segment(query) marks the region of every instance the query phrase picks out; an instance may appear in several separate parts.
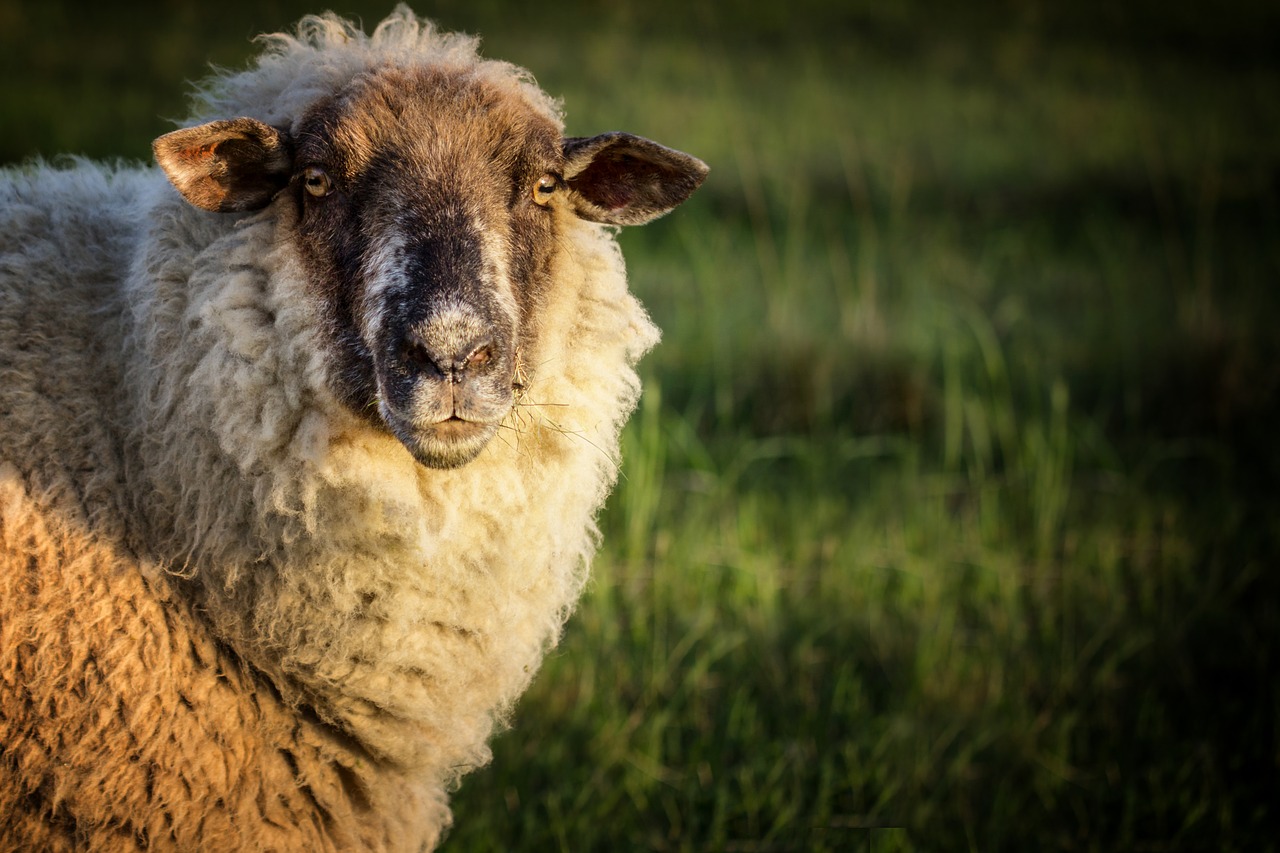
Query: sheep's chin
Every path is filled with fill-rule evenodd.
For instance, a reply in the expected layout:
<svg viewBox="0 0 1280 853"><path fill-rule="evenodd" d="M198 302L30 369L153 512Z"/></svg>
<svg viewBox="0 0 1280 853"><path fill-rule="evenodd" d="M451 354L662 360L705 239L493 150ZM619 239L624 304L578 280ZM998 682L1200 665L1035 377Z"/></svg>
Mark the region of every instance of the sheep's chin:
<svg viewBox="0 0 1280 853"><path fill-rule="evenodd" d="M463 466L475 459L497 432L499 424L453 418L431 425L411 425L384 405L382 409L383 420L394 437L401 442L419 463L426 467L436 469L451 469Z"/></svg>

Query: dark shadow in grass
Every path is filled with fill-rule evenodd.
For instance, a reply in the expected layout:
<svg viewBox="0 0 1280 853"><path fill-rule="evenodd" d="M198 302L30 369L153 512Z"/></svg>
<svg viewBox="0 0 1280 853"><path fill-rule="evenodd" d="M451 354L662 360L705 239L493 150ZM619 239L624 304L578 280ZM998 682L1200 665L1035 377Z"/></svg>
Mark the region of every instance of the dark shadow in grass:
<svg viewBox="0 0 1280 853"><path fill-rule="evenodd" d="M912 816L876 782L886 776L882 763L896 760L904 732L888 730L910 695L910 632L872 636L866 623L803 606L756 631L728 612L716 631L688 644L680 641L699 632L673 615L667 634L682 651L685 666L665 672L654 666L673 650L655 638L658 648L608 641L587 624L571 626L561 654L598 674L593 692L573 691L579 674L553 660L520 710L515 728L494 742L494 765L468 779L453 803L459 822L449 841L450 849L471 850L498 837L511 849L632 850L742 850L814 851L848 849L871 828L901 826ZM485 814L474 835L467 825ZM725 637L737 638L726 651Z"/></svg>

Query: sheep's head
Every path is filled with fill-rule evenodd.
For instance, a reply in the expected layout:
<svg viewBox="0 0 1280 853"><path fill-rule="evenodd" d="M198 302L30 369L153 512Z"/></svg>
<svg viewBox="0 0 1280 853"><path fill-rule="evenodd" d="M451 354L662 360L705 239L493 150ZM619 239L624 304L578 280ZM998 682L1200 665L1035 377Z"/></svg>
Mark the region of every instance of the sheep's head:
<svg viewBox="0 0 1280 853"><path fill-rule="evenodd" d="M590 138L562 138L555 122L521 98L518 90L455 71L386 67L358 77L283 128L245 117L213 122L163 135L153 144L157 160L179 192L196 207L223 212L256 210L271 204L297 205L296 238L315 292L324 306L333 358L332 389L348 406L386 428L425 466L447 468L463 465L480 453L516 402L519 351L537 334L537 315L549 289L562 216L620 225L644 223L674 208L696 189L708 171L700 160L629 134L612 133Z"/></svg>

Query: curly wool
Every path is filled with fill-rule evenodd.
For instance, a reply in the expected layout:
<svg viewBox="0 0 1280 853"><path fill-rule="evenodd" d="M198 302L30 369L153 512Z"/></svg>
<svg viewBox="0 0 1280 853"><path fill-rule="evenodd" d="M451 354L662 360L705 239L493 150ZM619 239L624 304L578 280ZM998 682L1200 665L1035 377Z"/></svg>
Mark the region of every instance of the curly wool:
<svg viewBox="0 0 1280 853"><path fill-rule="evenodd" d="M39 164L4 181L0 248L0 561L0 816L0 848L20 841L51 849L417 849L433 846L449 821L445 792L461 774L488 761L487 739L527 685L579 596L599 536L593 519L615 479L619 431L639 395L634 365L658 334L628 288L613 230L563 215L553 296L540 309L537 351L521 354L535 377L502 433L469 466L444 472L418 466L400 443L348 412L330 395L322 325L289 233L291 208L278 204L247 216L208 215L180 201L155 170L78 165L61 171ZM198 115L249 115L280 124L363 69L383 63L444 63L507 82L532 106L559 121L558 107L517 68L476 57L474 39L439 33L402 7L368 37L333 16L306 18L295 35L268 36L264 55L246 72L218 77L198 93Z"/></svg>
<svg viewBox="0 0 1280 853"><path fill-rule="evenodd" d="M432 22L418 18L402 4L368 36L352 23L331 13L303 18L294 34L280 33L258 37L264 49L247 72L222 72L203 82L194 92L194 110L191 123L228 116L250 116L271 124L289 124L311 105L361 73L386 65L408 68L424 65L455 72L464 72L518 93L522 100L558 124L562 124L561 103L540 90L529 71L500 60L481 58L478 54L479 38L467 34L441 32Z"/></svg>

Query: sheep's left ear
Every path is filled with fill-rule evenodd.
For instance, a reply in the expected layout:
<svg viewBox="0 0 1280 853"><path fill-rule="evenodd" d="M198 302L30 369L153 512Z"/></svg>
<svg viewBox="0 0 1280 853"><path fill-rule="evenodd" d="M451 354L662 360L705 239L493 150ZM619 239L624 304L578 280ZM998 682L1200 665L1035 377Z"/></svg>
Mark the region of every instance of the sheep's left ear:
<svg viewBox="0 0 1280 853"><path fill-rule="evenodd" d="M697 158L628 133L612 132L589 138L565 138L563 146L566 162L564 175L573 208L579 217L592 221L618 225L643 224L666 213L687 199L704 180L709 170L708 166Z"/></svg>
<svg viewBox="0 0 1280 853"><path fill-rule="evenodd" d="M210 211L221 212L256 210L266 206L278 191L287 184L292 172L292 153L287 132L250 118L238 118L209 123L168 133L156 139L152 144L155 158L175 188L194 206Z"/></svg>

